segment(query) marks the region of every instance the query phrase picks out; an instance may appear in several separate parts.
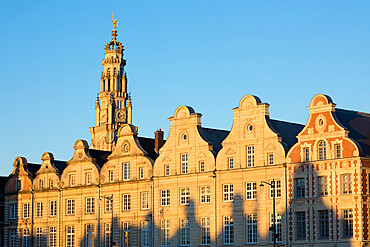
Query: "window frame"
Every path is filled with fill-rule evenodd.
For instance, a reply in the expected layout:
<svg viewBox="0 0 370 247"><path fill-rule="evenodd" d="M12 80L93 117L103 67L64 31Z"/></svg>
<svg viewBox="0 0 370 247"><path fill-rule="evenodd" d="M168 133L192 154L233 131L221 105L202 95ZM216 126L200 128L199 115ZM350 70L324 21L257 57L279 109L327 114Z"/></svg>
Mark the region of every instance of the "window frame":
<svg viewBox="0 0 370 247"><path fill-rule="evenodd" d="M232 202L234 198L233 188L233 184L223 184L223 202Z"/></svg>
<svg viewBox="0 0 370 247"><path fill-rule="evenodd" d="M255 167L255 145L249 145L246 147L247 157L247 167Z"/></svg>
<svg viewBox="0 0 370 247"><path fill-rule="evenodd" d="M162 207L169 206L170 206L171 202L170 201L170 190L161 190L161 205Z"/></svg>
<svg viewBox="0 0 370 247"><path fill-rule="evenodd" d="M258 221L257 214L247 214L246 217L246 243L249 244L257 244L258 240Z"/></svg>
<svg viewBox="0 0 370 247"><path fill-rule="evenodd" d="M201 186L200 189L200 203L203 204L210 203L210 198L211 200L210 196L211 196L210 190L210 186Z"/></svg>
<svg viewBox="0 0 370 247"><path fill-rule="evenodd" d="M257 183L255 182L247 182L245 183L246 193L246 200L256 200L257 198Z"/></svg>
<svg viewBox="0 0 370 247"><path fill-rule="evenodd" d="M188 172L188 153L184 153L182 154L181 155L181 174L188 174L189 170Z"/></svg>
<svg viewBox="0 0 370 247"><path fill-rule="evenodd" d="M126 194L122 194L122 211L130 211L131 209L131 195L128 193L124 193Z"/></svg>

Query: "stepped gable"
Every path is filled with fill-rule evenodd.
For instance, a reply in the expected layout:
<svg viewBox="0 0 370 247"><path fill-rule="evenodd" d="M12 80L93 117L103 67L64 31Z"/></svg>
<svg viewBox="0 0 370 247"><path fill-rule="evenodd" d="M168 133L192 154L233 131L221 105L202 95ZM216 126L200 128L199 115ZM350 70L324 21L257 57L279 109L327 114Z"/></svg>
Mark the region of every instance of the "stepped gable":
<svg viewBox="0 0 370 247"><path fill-rule="evenodd" d="M370 114L361 112L341 109L336 109L334 114L341 124L349 131L348 136L352 139L358 143L361 149L360 151L360 155L370 157Z"/></svg>
<svg viewBox="0 0 370 247"><path fill-rule="evenodd" d="M298 142L297 135L301 132L304 127L304 125L293 123L277 120L270 119L270 121L271 125L268 127L272 128L271 127L282 137L282 141L286 144L288 148L291 148L294 144Z"/></svg>
<svg viewBox="0 0 370 247"><path fill-rule="evenodd" d="M97 164L101 167L106 163L108 159L107 160L108 156L113 152L109 151L105 151L93 149L88 149L88 152L92 158L95 158Z"/></svg>
<svg viewBox="0 0 370 247"><path fill-rule="evenodd" d="M230 132L230 131L216 129L201 127L199 131L200 134L201 132L203 139L204 139L210 143L213 144L213 150L214 150L216 154L222 149L222 141L227 137Z"/></svg>

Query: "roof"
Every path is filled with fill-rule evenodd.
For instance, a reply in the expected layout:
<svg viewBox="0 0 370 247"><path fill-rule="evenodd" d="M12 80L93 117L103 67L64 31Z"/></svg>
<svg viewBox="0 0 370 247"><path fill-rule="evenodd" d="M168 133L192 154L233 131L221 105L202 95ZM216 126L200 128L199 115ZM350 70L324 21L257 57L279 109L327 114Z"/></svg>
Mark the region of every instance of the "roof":
<svg viewBox="0 0 370 247"><path fill-rule="evenodd" d="M91 156L92 157L96 159L96 162L101 168L107 161L108 156L112 153L109 151L105 151L93 149L89 149L89 153Z"/></svg>
<svg viewBox="0 0 370 247"><path fill-rule="evenodd" d="M33 178L36 176L36 172L40 169L41 165L39 164L28 163L27 166L28 171L31 173Z"/></svg>
<svg viewBox="0 0 370 247"><path fill-rule="evenodd" d="M360 150L360 156L370 156L370 114L361 112L347 110L341 109L336 109L334 113L340 124L342 124L349 132L349 137L357 142L362 150Z"/></svg>
<svg viewBox="0 0 370 247"><path fill-rule="evenodd" d="M65 161L54 160L53 162L55 167L59 170L60 173L64 172L63 171L67 166L67 162Z"/></svg>
<svg viewBox="0 0 370 247"><path fill-rule="evenodd" d="M274 131L276 132L282 137L282 141L286 144L288 148L291 148L298 141L297 139L297 135L301 132L305 125L293 123L277 120L270 119L270 122Z"/></svg>
<svg viewBox="0 0 370 247"><path fill-rule="evenodd" d="M0 194L5 193L5 187L7 180L8 182L9 177L8 176L4 177L6 176L0 176Z"/></svg>
<svg viewBox="0 0 370 247"><path fill-rule="evenodd" d="M149 157L155 161L158 156L158 155L155 151L155 139L151 138L143 137L138 137L139 142L142 148L147 152ZM165 140L164 141L165 143Z"/></svg>
<svg viewBox="0 0 370 247"><path fill-rule="evenodd" d="M213 149L216 153L217 154L222 148L222 141L227 137L230 132L230 131L215 129L200 127L200 132L202 136L204 139L212 144L213 144Z"/></svg>

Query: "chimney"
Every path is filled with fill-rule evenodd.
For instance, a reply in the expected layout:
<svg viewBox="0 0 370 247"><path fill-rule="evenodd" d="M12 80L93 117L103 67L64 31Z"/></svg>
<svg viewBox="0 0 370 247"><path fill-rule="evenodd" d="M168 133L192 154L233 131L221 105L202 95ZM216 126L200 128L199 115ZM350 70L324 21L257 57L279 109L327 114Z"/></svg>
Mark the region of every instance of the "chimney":
<svg viewBox="0 0 370 247"><path fill-rule="evenodd" d="M159 153L159 149L163 146L164 142L163 136L164 138L164 133L160 128L159 130L157 129L158 130L154 132L155 136L155 145L154 149L156 153Z"/></svg>

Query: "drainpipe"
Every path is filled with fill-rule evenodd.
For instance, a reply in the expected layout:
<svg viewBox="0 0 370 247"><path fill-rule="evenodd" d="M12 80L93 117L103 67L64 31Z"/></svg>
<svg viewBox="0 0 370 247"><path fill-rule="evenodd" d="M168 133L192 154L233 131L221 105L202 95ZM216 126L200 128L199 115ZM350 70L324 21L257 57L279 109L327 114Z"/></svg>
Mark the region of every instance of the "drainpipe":
<svg viewBox="0 0 370 247"><path fill-rule="evenodd" d="M101 198L100 183L98 186L98 216L97 233L97 238L98 242L97 246L100 247L101 245L100 231L101 231L100 223L101 211L100 213L101 209ZM113 207L113 203L112 206ZM112 209L113 212L113 208Z"/></svg>
<svg viewBox="0 0 370 247"><path fill-rule="evenodd" d="M287 193L288 195L287 186L287 167L286 163L283 163L284 169L285 188L285 246L287 247L288 245L288 213L288 206L287 197L288 199Z"/></svg>
<svg viewBox="0 0 370 247"><path fill-rule="evenodd" d="M34 216L34 212L33 214L34 208L34 198L33 193L34 195L34 190L32 187L31 192L31 239L30 237L31 241L31 247L33 246L33 232Z"/></svg>
<svg viewBox="0 0 370 247"><path fill-rule="evenodd" d="M59 192L58 201L59 208L58 206L58 238L59 246L61 246L61 190L62 189L58 188Z"/></svg>
<svg viewBox="0 0 370 247"><path fill-rule="evenodd" d="M151 205L152 209L151 212L152 210L151 217L151 238L152 242L151 246L154 246L154 178L152 175L151 179L152 185L152 201Z"/></svg>
<svg viewBox="0 0 370 247"><path fill-rule="evenodd" d="M214 236L215 234L214 241L214 246L217 247L217 198L216 175L216 170L217 172L216 168L213 172L212 178L214 179L214 203L215 207L214 209L215 213L214 211L215 225L215 229Z"/></svg>

